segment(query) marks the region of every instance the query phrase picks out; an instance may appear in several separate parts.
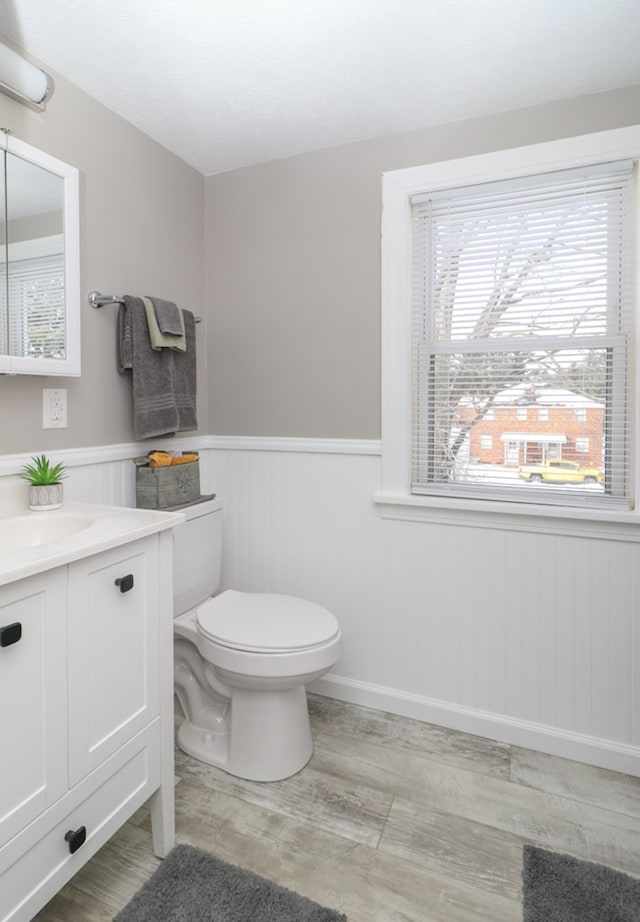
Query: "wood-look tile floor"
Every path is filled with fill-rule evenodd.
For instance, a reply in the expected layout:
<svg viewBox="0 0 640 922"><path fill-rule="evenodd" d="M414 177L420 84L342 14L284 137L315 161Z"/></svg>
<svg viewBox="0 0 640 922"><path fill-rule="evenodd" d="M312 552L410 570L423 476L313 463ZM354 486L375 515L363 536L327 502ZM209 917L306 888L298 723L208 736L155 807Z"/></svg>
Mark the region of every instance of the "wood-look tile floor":
<svg viewBox="0 0 640 922"><path fill-rule="evenodd" d="M273 784L244 782L176 751L176 841L201 847L225 860L250 869L347 915L349 922L521 922L522 846L531 843L609 865L640 877L640 779L595 768L317 696L308 698L316 750L309 765L295 777ZM109 922L160 864L151 852L149 812L143 807L36 917L39 922Z"/></svg>

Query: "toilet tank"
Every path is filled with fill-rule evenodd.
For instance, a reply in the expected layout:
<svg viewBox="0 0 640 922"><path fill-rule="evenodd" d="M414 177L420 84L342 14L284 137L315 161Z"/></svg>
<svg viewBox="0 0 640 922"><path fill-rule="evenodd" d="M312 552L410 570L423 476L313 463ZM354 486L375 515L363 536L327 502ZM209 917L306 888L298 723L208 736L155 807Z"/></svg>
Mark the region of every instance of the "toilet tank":
<svg viewBox="0 0 640 922"><path fill-rule="evenodd" d="M218 592L220 585L222 558L222 539L223 505L221 500L217 498L185 507L180 510L186 517L186 521L173 529L174 603L174 618L196 606L210 596Z"/></svg>

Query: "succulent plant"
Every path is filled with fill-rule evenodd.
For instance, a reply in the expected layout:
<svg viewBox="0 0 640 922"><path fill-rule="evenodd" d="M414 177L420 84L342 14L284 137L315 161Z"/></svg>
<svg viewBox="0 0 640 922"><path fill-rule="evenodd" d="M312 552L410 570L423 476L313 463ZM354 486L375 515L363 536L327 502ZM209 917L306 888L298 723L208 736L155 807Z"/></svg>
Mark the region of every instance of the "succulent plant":
<svg viewBox="0 0 640 922"><path fill-rule="evenodd" d="M31 464L24 464L18 476L33 486L45 486L59 483L63 478L67 476L66 468L63 463L52 464L46 456L43 454L31 458Z"/></svg>

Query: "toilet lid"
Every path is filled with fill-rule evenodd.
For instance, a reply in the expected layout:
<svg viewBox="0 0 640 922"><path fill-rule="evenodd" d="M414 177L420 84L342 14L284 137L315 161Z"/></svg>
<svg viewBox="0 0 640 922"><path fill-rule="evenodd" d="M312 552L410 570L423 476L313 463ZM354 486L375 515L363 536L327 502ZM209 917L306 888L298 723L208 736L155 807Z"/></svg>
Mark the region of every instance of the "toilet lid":
<svg viewBox="0 0 640 922"><path fill-rule="evenodd" d="M198 629L204 637L218 644L249 652L264 653L293 652L305 650L331 641L340 632L337 620L329 611L314 603L295 597L273 594L244 593L232 590L228 590L214 598L210 599L197 609Z"/></svg>

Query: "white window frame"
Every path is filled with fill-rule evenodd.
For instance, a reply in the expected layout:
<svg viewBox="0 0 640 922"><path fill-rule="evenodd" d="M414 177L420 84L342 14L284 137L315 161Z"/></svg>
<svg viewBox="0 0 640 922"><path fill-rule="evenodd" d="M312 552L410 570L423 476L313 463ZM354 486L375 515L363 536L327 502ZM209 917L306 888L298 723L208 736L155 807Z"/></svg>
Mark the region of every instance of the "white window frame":
<svg viewBox="0 0 640 922"><path fill-rule="evenodd" d="M516 516L530 528L533 516L552 522L562 518L605 523L640 524L637 493L638 475L638 406L631 406L630 419L636 421L631 444L633 485L630 510L622 510L540 505L459 497L414 495L411 491L412 401L411 344L411 197L423 192L519 177L599 163L607 160L640 159L640 124L629 127L524 147L393 171L383 174L382 261L382 447L381 488L374 498L385 516L415 520L464 521L468 524L494 524L496 515L506 522L510 516ZM629 389L633 397L638 393L637 371ZM632 347L634 356L638 356L638 337L636 328ZM638 302L638 269L634 280L636 311ZM638 242L636 238L634 257L635 267L639 265ZM636 202L636 227L639 225Z"/></svg>

